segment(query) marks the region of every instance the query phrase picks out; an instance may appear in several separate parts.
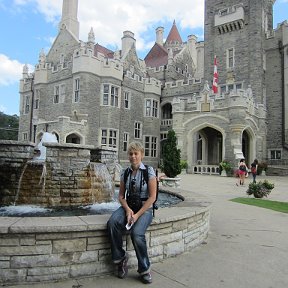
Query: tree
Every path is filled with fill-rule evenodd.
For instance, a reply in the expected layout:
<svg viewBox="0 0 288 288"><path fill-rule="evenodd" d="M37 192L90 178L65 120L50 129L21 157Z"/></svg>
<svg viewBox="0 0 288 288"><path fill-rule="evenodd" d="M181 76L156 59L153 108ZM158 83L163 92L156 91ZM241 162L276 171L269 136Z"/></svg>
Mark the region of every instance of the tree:
<svg viewBox="0 0 288 288"><path fill-rule="evenodd" d="M19 138L18 137L19 117L16 115L12 115L14 116L7 115L2 112L0 112L0 139L3 140L16 140Z"/></svg>
<svg viewBox="0 0 288 288"><path fill-rule="evenodd" d="M163 171L167 177L172 178L176 177L177 175L181 173L181 153L180 149L177 149L177 138L174 130L170 130L168 133L166 141L164 142L163 149L162 158L163 156Z"/></svg>

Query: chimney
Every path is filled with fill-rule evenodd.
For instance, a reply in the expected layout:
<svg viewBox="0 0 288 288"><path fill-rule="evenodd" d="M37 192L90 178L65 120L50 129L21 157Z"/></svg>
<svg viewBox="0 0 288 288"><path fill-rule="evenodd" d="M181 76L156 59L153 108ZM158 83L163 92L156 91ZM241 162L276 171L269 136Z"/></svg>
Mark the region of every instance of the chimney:
<svg viewBox="0 0 288 288"><path fill-rule="evenodd" d="M188 38L188 42L187 40L188 45L188 49L190 53L194 63L197 68L197 52L196 48L197 38L195 35L189 35Z"/></svg>
<svg viewBox="0 0 288 288"><path fill-rule="evenodd" d="M158 27L156 30L156 43L162 46L163 46L163 38L164 28L162 27Z"/></svg>
<svg viewBox="0 0 288 288"><path fill-rule="evenodd" d="M122 51L121 55L122 57L130 50L132 46L136 44L136 41L134 37L134 33L130 31L125 31L123 32L122 43Z"/></svg>

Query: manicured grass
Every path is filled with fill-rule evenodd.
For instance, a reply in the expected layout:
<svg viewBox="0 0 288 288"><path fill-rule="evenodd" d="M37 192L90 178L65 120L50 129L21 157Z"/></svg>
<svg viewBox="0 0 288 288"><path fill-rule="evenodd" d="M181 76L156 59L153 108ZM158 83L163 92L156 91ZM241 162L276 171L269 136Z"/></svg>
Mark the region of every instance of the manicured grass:
<svg viewBox="0 0 288 288"><path fill-rule="evenodd" d="M260 207L276 211L286 213L288 213L288 202L270 201L272 200L260 199L252 198L238 197L240 198L235 198L230 200L230 201L239 203L244 204Z"/></svg>

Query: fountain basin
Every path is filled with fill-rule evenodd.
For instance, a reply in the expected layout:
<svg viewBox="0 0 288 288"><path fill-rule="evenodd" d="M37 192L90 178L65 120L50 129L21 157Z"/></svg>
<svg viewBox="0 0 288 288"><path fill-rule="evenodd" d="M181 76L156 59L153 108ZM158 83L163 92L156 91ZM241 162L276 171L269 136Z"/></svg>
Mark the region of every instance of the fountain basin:
<svg viewBox="0 0 288 288"><path fill-rule="evenodd" d="M0 284L21 284L48 281L57 281L69 278L76 278L101 275L114 272L114 266L111 262L110 246L106 230L106 223L111 215L94 215L90 216L58 217L1 217L0 232ZM211 203L201 196L189 191L164 187L166 191L184 196L186 200L174 206L157 210L153 221L146 234L149 255L152 263L159 262L167 258L175 256L198 246L207 238L209 230L210 208ZM127 234L124 239L130 257L129 265L134 267L137 262L130 238Z"/></svg>

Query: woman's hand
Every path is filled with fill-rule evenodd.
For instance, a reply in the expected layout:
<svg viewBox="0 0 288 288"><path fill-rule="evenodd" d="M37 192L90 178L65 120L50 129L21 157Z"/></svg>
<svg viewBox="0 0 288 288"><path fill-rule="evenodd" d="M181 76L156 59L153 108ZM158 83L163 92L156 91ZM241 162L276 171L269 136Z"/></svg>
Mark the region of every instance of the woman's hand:
<svg viewBox="0 0 288 288"><path fill-rule="evenodd" d="M134 215L135 215L133 211L128 207L128 209L126 211L127 223L130 224L133 222L135 222Z"/></svg>

